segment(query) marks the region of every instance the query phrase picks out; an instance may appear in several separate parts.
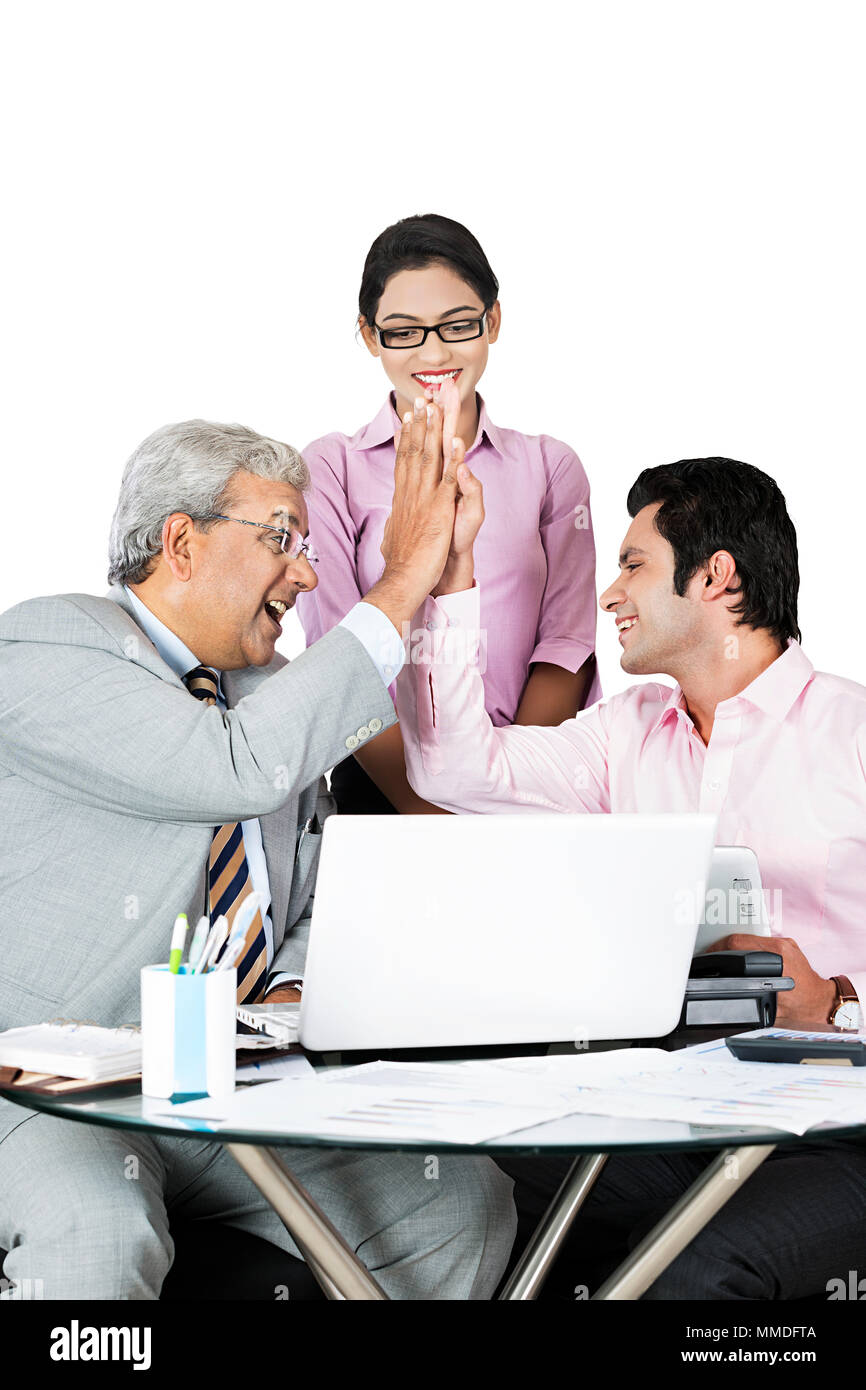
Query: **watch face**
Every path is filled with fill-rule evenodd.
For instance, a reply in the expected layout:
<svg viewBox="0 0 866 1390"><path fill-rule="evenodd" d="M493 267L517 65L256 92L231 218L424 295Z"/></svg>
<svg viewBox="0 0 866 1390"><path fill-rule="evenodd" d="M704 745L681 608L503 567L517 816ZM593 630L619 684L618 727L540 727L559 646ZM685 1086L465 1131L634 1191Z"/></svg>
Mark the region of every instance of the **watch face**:
<svg viewBox="0 0 866 1390"><path fill-rule="evenodd" d="M834 1014L833 1021L836 1027L855 1030L862 1027L862 1014L860 1006L856 1001L849 1001L841 1004Z"/></svg>

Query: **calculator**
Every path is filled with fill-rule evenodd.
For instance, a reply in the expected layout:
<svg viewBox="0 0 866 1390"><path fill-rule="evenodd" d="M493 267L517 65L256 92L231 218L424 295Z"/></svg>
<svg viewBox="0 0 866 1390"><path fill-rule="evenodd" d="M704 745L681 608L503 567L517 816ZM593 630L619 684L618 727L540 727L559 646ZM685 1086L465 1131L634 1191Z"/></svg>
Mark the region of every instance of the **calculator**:
<svg viewBox="0 0 866 1390"><path fill-rule="evenodd" d="M748 1061L866 1066L866 1037L846 1035L840 1032L830 1033L797 1032L793 1030L762 1030L757 1033L732 1036L725 1039L726 1045L733 1055L740 1060Z"/></svg>

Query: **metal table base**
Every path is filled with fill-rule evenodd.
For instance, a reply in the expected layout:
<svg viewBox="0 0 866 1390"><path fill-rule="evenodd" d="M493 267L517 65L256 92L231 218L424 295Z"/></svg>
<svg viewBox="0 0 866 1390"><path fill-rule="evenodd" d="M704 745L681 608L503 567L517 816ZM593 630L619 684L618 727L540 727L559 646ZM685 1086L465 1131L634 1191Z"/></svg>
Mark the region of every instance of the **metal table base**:
<svg viewBox="0 0 866 1390"><path fill-rule="evenodd" d="M297 1180L274 1148L228 1142L225 1147L275 1210L298 1247L328 1299L363 1300L384 1300L388 1297L306 1190Z"/></svg>
<svg viewBox="0 0 866 1390"><path fill-rule="evenodd" d="M661 1220L592 1297L597 1300L637 1300L775 1149L774 1145L731 1148L721 1151Z"/></svg>
<svg viewBox="0 0 866 1390"><path fill-rule="evenodd" d="M225 1146L280 1217L329 1300L386 1300L387 1295L273 1148L229 1142ZM679 1200L593 1296L594 1300L637 1300L775 1149L773 1144L722 1149ZM596 1152L576 1159L544 1215L499 1298L508 1301L534 1300L537 1296L574 1221L603 1168L608 1155Z"/></svg>
<svg viewBox="0 0 866 1390"><path fill-rule="evenodd" d="M592 1154L575 1160L535 1231L512 1274L500 1295L500 1299L512 1301L536 1299L545 1280L578 1212L595 1183L607 1159L606 1154Z"/></svg>

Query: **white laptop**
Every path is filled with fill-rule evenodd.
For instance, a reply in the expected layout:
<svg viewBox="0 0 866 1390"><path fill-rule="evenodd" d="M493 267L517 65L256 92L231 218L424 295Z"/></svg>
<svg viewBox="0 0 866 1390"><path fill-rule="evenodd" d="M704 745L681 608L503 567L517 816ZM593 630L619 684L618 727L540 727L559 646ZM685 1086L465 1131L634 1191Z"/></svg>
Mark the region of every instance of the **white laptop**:
<svg viewBox="0 0 866 1390"><path fill-rule="evenodd" d="M714 851L707 887L705 907L695 946L695 954L700 954L722 938L735 932L768 937L771 933L757 857L750 848L743 846L717 846Z"/></svg>
<svg viewBox="0 0 866 1390"><path fill-rule="evenodd" d="M671 1032L679 1018L697 931L703 912L716 823L709 815L504 815L332 817L325 824L300 1012L300 1042L313 1051L436 1047L653 1037Z"/></svg>

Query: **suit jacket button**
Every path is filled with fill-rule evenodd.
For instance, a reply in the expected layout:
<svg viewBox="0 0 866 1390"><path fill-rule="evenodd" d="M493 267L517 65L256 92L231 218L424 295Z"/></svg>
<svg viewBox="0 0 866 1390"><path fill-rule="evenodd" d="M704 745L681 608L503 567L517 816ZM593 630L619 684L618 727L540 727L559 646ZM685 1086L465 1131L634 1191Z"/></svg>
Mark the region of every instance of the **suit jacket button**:
<svg viewBox="0 0 866 1390"><path fill-rule="evenodd" d="M382 727L382 721L377 717L369 720L369 730L371 734L378 733Z"/></svg>
<svg viewBox="0 0 866 1390"><path fill-rule="evenodd" d="M370 728L366 725L359 727L357 733L358 740L366 740L370 735Z"/></svg>
<svg viewBox="0 0 866 1390"><path fill-rule="evenodd" d="M345 745L347 749L354 750L358 745L360 741L358 737L354 735L349 735L345 741Z"/></svg>

